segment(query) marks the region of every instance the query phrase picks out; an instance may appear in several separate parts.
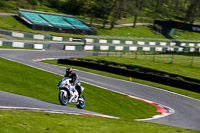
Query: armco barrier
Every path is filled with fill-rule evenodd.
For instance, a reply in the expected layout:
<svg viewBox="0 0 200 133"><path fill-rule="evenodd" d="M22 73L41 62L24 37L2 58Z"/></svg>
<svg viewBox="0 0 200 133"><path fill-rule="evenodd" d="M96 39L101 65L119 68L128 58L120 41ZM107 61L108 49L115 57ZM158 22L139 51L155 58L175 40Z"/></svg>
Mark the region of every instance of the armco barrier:
<svg viewBox="0 0 200 133"><path fill-rule="evenodd" d="M154 74L154 73L143 72L139 72L125 69L109 66L103 65L97 63L93 63L85 61L81 61L66 59L60 59L59 58L58 63L72 65L80 66L90 68L97 70L99 70L104 71L121 75L136 78L142 79L154 82L163 84L180 88L196 92L200 93L200 84L174 79L175 78L166 77Z"/></svg>
<svg viewBox="0 0 200 133"><path fill-rule="evenodd" d="M21 42L9 41L0 41L0 46L16 47L19 48L28 48L41 49L45 49L49 48L49 44L42 44L28 43Z"/></svg>
<svg viewBox="0 0 200 133"><path fill-rule="evenodd" d="M16 31L2 30L1 28L0 33L2 34L11 36L15 37L24 38L28 38L40 40L48 40L63 41L68 41L72 40L72 38L66 37L60 37L48 35L37 34L22 32Z"/></svg>
<svg viewBox="0 0 200 133"><path fill-rule="evenodd" d="M100 50L111 51L113 50L118 51L148 51L165 52L169 51L180 52L200 52L200 48L186 47L172 47L168 46L170 47L165 46L167 47L153 46L142 46L134 45L136 46L119 45L75 45L77 46L69 45L65 45L64 51L65 50L98 50L96 51Z"/></svg>
<svg viewBox="0 0 200 133"><path fill-rule="evenodd" d="M93 44L111 44L120 45L118 44L125 45L131 45L148 46L152 46L173 47L187 47L200 48L200 43L194 42L154 42L140 41L126 40L108 39L103 39L85 38L79 38L78 41L80 41L84 42L84 41L88 44L92 43ZM63 37L47 35L36 34L30 33L26 33L15 31L4 30L0 29L1 34L7 35L15 37L28 38L42 40L46 40L63 41L77 41L77 38L69 37Z"/></svg>

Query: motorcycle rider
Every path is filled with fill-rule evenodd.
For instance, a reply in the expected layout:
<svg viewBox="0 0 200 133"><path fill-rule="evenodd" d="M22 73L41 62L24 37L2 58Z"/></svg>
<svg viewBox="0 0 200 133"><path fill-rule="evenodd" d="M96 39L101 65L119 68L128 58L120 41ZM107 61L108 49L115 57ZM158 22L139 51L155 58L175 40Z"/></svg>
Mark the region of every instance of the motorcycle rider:
<svg viewBox="0 0 200 133"><path fill-rule="evenodd" d="M72 83L75 87L75 88L77 91L79 95L80 98L81 96L81 83L79 77L76 73L74 73L72 68L70 67L66 69L66 74L63 76L66 77L73 79L69 82Z"/></svg>

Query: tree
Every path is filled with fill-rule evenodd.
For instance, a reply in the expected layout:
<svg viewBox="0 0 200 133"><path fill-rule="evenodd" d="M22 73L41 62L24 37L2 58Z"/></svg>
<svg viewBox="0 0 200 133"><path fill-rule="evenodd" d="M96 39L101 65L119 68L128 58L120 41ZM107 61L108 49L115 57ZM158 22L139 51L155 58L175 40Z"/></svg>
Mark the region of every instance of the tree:
<svg viewBox="0 0 200 133"><path fill-rule="evenodd" d="M137 24L138 17L142 9L148 2L147 1L149 0L135 0L134 7L133 5L134 11L134 18L133 27L136 27L136 22Z"/></svg>
<svg viewBox="0 0 200 133"><path fill-rule="evenodd" d="M83 14L87 13L86 12L86 9L84 8L85 0L69 0L65 2L62 6L63 11L68 14L78 15ZM57 1L59 0L55 0Z"/></svg>
<svg viewBox="0 0 200 133"><path fill-rule="evenodd" d="M107 22L109 17L116 6L117 2L117 0L114 0L110 1L112 0L107 0L107 2L105 2L105 6L103 6L104 8L103 7L104 11L103 23L102 28L105 28L105 26Z"/></svg>
<svg viewBox="0 0 200 133"><path fill-rule="evenodd" d="M93 21L95 18L96 17L100 18L104 18L104 17L106 13L107 12L109 11L106 11L110 9L108 9L109 5L109 2L110 4L111 0L95 0L93 6L92 6L90 11L89 12L90 15L91 13L90 17L91 15L90 25L92 25Z"/></svg>
<svg viewBox="0 0 200 133"><path fill-rule="evenodd" d="M190 5L189 5L187 10L186 13L185 22L190 22L188 23L193 24L195 21L196 17L199 17L200 13L199 15L200 7L200 1L198 0L190 0L189 3L190 1Z"/></svg>
<svg viewBox="0 0 200 133"><path fill-rule="evenodd" d="M116 0L114 5L113 6L113 10L111 20L110 29L112 30L114 27L117 21L122 15L123 11L125 10L126 4L128 0Z"/></svg>

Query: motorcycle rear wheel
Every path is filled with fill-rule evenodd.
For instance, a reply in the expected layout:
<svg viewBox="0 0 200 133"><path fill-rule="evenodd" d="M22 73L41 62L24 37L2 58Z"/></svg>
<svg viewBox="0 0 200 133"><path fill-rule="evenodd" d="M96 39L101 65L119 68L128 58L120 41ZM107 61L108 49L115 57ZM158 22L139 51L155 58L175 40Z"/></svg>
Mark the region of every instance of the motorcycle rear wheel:
<svg viewBox="0 0 200 133"><path fill-rule="evenodd" d="M85 107L85 99L83 95L81 95L81 98L84 100L78 100L78 104L77 106L76 104L77 108L82 109Z"/></svg>

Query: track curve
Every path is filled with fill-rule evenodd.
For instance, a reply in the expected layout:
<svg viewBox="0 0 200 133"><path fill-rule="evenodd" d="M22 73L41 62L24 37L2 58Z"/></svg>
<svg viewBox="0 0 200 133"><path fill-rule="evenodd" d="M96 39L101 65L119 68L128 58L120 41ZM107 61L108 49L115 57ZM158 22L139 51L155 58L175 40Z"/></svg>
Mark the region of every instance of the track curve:
<svg viewBox="0 0 200 133"><path fill-rule="evenodd" d="M107 77L94 74L86 72L76 71L80 77L82 81L115 91L116 91L130 95L157 102L163 105L165 105L174 109L176 113L172 115L158 119L148 121L151 122L163 124L180 127L188 129L200 130L200 100L198 100L184 96L173 93L157 88L139 84L131 82L121 80ZM33 61L33 60L47 58L67 58L80 56L87 55L91 54L88 52L77 52L57 50L38 51L14 50L0 50L0 57L8 59L27 65L45 70L51 72L64 76L65 68L48 64Z"/></svg>

